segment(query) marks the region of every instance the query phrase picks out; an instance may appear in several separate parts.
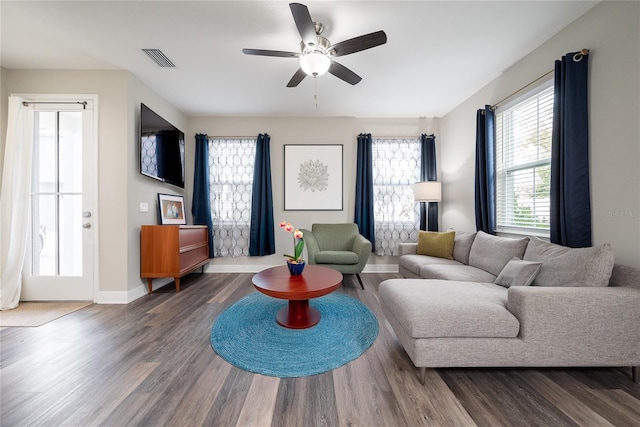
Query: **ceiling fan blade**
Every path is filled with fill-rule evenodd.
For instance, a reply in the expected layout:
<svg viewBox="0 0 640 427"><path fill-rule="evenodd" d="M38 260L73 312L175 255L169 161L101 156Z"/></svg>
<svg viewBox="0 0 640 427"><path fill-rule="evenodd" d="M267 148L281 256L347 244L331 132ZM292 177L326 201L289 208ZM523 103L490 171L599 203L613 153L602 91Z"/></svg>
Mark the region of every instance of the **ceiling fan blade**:
<svg viewBox="0 0 640 427"><path fill-rule="evenodd" d="M328 72L335 76L352 85L359 83L363 79L352 71L346 67L332 60Z"/></svg>
<svg viewBox="0 0 640 427"><path fill-rule="evenodd" d="M276 57L294 57L296 58L300 56L300 53L291 52L283 51L265 50L261 49L250 49L244 48L242 53L249 55L269 56Z"/></svg>
<svg viewBox="0 0 640 427"><path fill-rule="evenodd" d="M306 76L306 74L300 67L288 83L286 87L296 87Z"/></svg>
<svg viewBox="0 0 640 427"><path fill-rule="evenodd" d="M335 57L343 56L378 46L386 43L387 39L386 33L382 31L375 32L357 37L343 41L331 46L329 50L336 52L332 55Z"/></svg>
<svg viewBox="0 0 640 427"><path fill-rule="evenodd" d="M317 45L317 39L315 27L309 13L307 6L299 3L290 3L290 8L299 33L303 41L306 45L310 44Z"/></svg>

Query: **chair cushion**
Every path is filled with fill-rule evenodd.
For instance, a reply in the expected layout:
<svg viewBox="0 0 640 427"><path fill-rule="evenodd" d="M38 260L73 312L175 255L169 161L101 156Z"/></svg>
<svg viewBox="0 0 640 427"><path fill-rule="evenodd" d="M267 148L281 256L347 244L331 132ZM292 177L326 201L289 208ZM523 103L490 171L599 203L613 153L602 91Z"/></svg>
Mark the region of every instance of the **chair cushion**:
<svg viewBox="0 0 640 427"><path fill-rule="evenodd" d="M547 242L537 238L532 238L524 255L524 260L542 262L542 267L531 285L542 286L567 286L571 287L590 286L608 286L614 264L614 255L610 244L604 244L599 246L586 248L571 248Z"/></svg>
<svg viewBox="0 0 640 427"><path fill-rule="evenodd" d="M355 223L337 223L333 224L312 224L312 231L317 241L321 251L327 250L334 251L349 251L353 249L353 244L355 237L359 234L358 227Z"/></svg>
<svg viewBox="0 0 640 427"><path fill-rule="evenodd" d="M422 266L435 264L454 265L461 265L459 261L444 259L446 258L433 257L422 255L408 254L410 255L403 255L399 257L399 265L405 268L416 275L420 275L420 270Z"/></svg>
<svg viewBox="0 0 640 427"><path fill-rule="evenodd" d="M347 251L338 251L329 250L316 253L315 258L315 262L318 264L340 264L344 265L357 264L359 260L358 256L355 252Z"/></svg>
<svg viewBox="0 0 640 427"><path fill-rule="evenodd" d="M496 277L490 273L476 267L465 265L450 265L434 264L432 265L423 265L420 269L420 277L427 279L436 279L462 281L475 282L480 282L493 283Z"/></svg>
<svg viewBox="0 0 640 427"><path fill-rule="evenodd" d="M482 269L496 276L498 276L507 263L514 257L522 259L529 241L529 237L519 238L512 238L500 237L492 235L479 231L474 239L469 256L469 265Z"/></svg>
<svg viewBox="0 0 640 427"><path fill-rule="evenodd" d="M512 338L518 335L520 326L518 320L507 309L507 289L496 284L439 280L411 279L390 279L382 282L379 287L379 295L382 302L394 315L409 336L413 338L470 337Z"/></svg>
<svg viewBox="0 0 640 427"><path fill-rule="evenodd" d="M477 233L475 232L471 233L467 232L457 231L455 235L454 243L453 258L458 261L464 264L469 265L469 256L472 245Z"/></svg>

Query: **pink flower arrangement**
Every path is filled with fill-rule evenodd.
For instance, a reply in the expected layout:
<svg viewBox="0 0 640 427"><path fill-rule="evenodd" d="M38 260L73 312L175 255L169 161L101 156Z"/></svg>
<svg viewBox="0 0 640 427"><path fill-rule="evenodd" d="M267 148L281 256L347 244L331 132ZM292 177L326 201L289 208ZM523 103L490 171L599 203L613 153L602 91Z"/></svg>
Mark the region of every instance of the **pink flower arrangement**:
<svg viewBox="0 0 640 427"><path fill-rule="evenodd" d="M289 255L285 254L284 256L288 258L293 262L299 263L303 261L301 258L304 246L303 233L299 229L295 229L291 224L285 221L281 221L279 225L284 231L293 233L294 255Z"/></svg>

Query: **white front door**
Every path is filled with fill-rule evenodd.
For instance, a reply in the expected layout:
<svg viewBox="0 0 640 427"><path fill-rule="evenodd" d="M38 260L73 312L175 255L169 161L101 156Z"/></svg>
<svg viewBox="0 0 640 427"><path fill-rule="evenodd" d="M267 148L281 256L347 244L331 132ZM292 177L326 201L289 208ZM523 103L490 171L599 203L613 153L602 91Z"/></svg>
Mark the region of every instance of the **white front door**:
<svg viewBox="0 0 640 427"><path fill-rule="evenodd" d="M34 137L31 206L31 223L28 249L25 261L21 299L25 301L44 300L73 300L94 301L94 238L97 234L95 216L95 183L97 179L97 163L93 153L96 148L95 122L95 99L86 100L86 105L73 102L63 102L56 104L51 101L39 103L34 99Z"/></svg>

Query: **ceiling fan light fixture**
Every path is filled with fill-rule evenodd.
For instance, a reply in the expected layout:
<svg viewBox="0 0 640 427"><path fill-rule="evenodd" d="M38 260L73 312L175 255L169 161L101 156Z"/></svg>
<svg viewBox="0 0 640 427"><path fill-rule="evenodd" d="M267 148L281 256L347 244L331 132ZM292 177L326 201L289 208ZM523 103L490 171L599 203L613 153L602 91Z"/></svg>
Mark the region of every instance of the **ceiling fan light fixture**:
<svg viewBox="0 0 640 427"><path fill-rule="evenodd" d="M304 72L308 75L316 77L325 74L328 70L331 64L331 61L329 57L321 52L317 51L313 51L308 53L303 54L300 58L300 66Z"/></svg>

